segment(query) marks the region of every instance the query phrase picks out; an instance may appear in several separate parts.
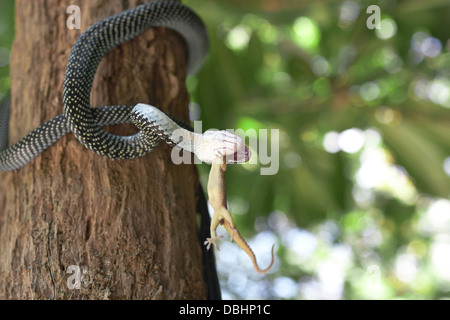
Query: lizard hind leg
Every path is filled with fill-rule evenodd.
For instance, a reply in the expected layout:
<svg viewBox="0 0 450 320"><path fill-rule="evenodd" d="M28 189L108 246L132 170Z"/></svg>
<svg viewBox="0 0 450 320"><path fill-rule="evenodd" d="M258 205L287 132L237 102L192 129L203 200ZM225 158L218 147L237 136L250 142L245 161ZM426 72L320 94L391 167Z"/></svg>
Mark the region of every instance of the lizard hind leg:
<svg viewBox="0 0 450 320"><path fill-rule="evenodd" d="M204 243L207 247L207 250L209 250L212 244L213 246L214 244L215 249L219 251L220 250L216 242L218 240L224 237L220 236L216 236L216 230L219 224L223 225L224 216L223 218L222 211L220 210L216 210L218 211L215 211L213 216L211 220L210 229L210 233L211 237L206 239Z"/></svg>

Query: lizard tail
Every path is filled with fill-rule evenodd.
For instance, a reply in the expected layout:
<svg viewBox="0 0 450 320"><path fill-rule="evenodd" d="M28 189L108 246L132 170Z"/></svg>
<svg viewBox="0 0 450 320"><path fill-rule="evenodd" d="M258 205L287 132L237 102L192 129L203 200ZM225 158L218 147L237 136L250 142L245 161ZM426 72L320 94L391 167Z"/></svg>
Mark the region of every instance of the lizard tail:
<svg viewBox="0 0 450 320"><path fill-rule="evenodd" d="M272 256L270 265L266 268L265 269L261 269L258 264L257 261L256 257L250 246L249 246L236 227L232 228L230 224L226 221L222 224L230 235L233 242L233 239L239 246L240 248L244 250L251 259L253 264L254 268L258 273L263 274L267 273L272 267L274 263L274 251L275 243L272 247L271 253L272 251Z"/></svg>
<svg viewBox="0 0 450 320"><path fill-rule="evenodd" d="M268 272L272 267L274 263L274 250L275 244L272 245L271 254L271 262L267 268L261 270L258 265L256 261L256 256L253 261L254 267L257 272L261 274L264 274Z"/></svg>
<svg viewBox="0 0 450 320"><path fill-rule="evenodd" d="M255 267L256 272L263 274L270 270L272 268L273 264L275 261L274 248L275 250L275 244L273 244L272 247L272 259L268 267L264 269L260 269L256 260L255 254L254 254L252 250L253 258L250 255L250 258L252 258L253 266L254 269ZM251 252L251 249L250 250Z"/></svg>

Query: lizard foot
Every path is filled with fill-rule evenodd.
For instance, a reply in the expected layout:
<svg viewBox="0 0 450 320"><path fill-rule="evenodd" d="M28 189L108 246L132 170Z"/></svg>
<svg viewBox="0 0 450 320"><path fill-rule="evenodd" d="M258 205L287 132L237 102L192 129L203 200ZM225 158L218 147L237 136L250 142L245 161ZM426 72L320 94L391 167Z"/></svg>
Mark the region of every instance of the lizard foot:
<svg viewBox="0 0 450 320"><path fill-rule="evenodd" d="M204 241L204 245L208 246L207 247L207 250L209 250L211 246L211 244L214 245L215 249L219 251L220 250L217 244L216 243L217 240L222 238L224 237L221 236L217 237L207 238L205 242Z"/></svg>

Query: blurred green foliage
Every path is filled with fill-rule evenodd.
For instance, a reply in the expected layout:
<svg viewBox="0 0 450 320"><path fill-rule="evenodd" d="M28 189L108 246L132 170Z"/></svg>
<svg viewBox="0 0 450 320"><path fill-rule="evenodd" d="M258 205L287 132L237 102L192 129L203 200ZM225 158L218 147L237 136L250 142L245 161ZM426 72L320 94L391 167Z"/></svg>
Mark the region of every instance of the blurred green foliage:
<svg viewBox="0 0 450 320"><path fill-rule="evenodd" d="M184 2L198 12L207 25L211 40L211 52L201 72L195 78L187 79L192 98L201 108L204 127L227 128L279 129L279 172L274 175L260 175L260 165L230 166L226 178L230 205L238 225L248 237L259 232L255 239L267 244L257 256L263 258L268 255L271 241L277 241L279 263L267 278L255 277L250 267L242 275L241 266L227 265L226 258L236 261L239 251L229 245L230 255L220 252L217 256L225 298L328 298L332 299L377 298L448 298L450 287L450 203L447 199L450 194L450 40L450 3L446 1L290 1L286 0L220 1L188 0ZM370 4L378 5L381 12L381 28L371 30L365 24L370 15L366 10ZM205 165L202 169L204 182L209 168Z"/></svg>
<svg viewBox="0 0 450 320"><path fill-rule="evenodd" d="M272 271L266 276L255 275L248 258L233 244L223 240L217 258L224 298L321 299L436 299L450 296L450 84L450 3L446 0L320 1L258 0L183 0L205 20L210 36L210 53L199 75L186 79L194 107L200 110L204 131L208 128L254 130L261 143L269 145L269 155L280 168L275 175L260 175L262 157L258 157L260 146L252 148L257 164L229 166L226 177L229 205L239 228L254 249L263 268L266 264L271 244L277 242L277 261ZM1 64L11 47L13 31L12 1L1 1L0 5L0 95L9 88L8 67ZM381 29L369 29L365 22L371 14L365 10L374 3L381 9ZM209 166L200 164L202 182L206 183ZM269 133L266 140L260 130L279 129L279 138ZM279 149L270 154L270 142L276 142Z"/></svg>

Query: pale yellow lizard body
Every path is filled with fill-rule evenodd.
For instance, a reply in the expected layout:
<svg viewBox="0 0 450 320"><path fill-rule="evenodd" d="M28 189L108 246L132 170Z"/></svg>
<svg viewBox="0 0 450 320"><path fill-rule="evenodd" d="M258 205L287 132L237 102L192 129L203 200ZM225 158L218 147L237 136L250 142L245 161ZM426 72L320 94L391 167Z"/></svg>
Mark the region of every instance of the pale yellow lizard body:
<svg viewBox="0 0 450 320"><path fill-rule="evenodd" d="M216 230L219 224L225 227L233 242L234 241L248 254L252 261L254 267L257 272L263 274L270 270L274 262L274 245L272 248L272 259L270 265L265 269L260 269L257 263L256 257L252 250L240 233L234 223L232 216L227 208L226 196L225 179L224 177L227 165L223 158L218 158L212 162L207 188L210 203L214 211L210 226L211 238L207 238L206 243L208 250L212 243L218 250L218 248L215 241L220 238L216 234Z"/></svg>

